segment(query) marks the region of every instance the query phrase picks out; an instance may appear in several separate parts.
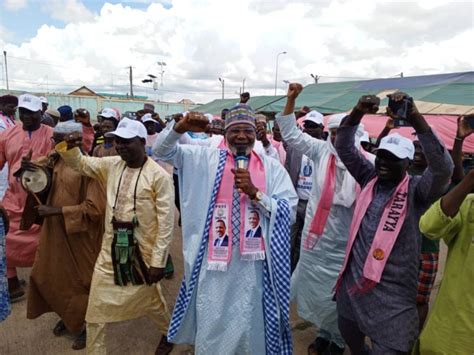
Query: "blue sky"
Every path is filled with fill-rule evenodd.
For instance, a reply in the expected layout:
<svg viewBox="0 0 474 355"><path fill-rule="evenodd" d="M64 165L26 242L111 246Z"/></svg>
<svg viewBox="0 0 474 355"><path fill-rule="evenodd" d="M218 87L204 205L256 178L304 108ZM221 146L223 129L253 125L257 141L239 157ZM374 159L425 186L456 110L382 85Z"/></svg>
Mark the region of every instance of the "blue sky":
<svg viewBox="0 0 474 355"><path fill-rule="evenodd" d="M9 42L19 45L23 42L27 41L35 36L39 28L43 25L53 26L57 28L62 28L66 26L66 22L53 18L41 5L41 0L32 0L28 1L28 5L21 9L13 11L8 9L6 5L6 1L2 0L0 3L0 25L7 33ZM113 4L120 4L135 9L145 10L153 0L143 0L127 1L109 0L108 3ZM82 1L88 10L95 14L99 13L105 1L91 0ZM172 8L171 1L155 1L163 4L166 9ZM13 2L16 0L9 0Z"/></svg>

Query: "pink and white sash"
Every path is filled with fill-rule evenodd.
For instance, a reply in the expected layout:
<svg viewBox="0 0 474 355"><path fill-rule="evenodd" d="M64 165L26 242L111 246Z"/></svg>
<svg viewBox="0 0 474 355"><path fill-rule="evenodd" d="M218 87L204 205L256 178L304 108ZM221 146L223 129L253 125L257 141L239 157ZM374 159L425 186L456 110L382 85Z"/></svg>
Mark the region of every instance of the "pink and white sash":
<svg viewBox="0 0 474 355"><path fill-rule="evenodd" d="M405 220L408 208L408 198L409 176L407 174L397 187L393 195L384 207L384 210L373 241L364 265L363 274L363 280L358 280L351 292L364 293L369 291L379 283L385 266ZM353 218L350 229L349 241L346 247L345 259L339 275L335 288L336 292L340 285L344 272L346 269L350 255L362 221L373 198L373 191L378 178L373 178L365 187L362 191L357 201Z"/></svg>
<svg viewBox="0 0 474 355"><path fill-rule="evenodd" d="M326 175L320 197L316 212L311 222L308 234L304 240L303 247L307 250L312 250L323 233L329 215L333 200L335 191L336 173L336 157L332 154L330 154L327 164Z"/></svg>
<svg viewBox="0 0 474 355"><path fill-rule="evenodd" d="M218 193L210 227L208 251L208 270L226 271L231 260L232 250L232 207L234 184L234 175L231 170L235 167L234 157L228 151L221 184ZM265 250L263 234L264 232L262 224L263 216L257 207L253 206L248 196L244 194L240 194L240 251L242 260L265 260ZM266 183L265 172L262 160L255 152L251 152L248 169L250 172L253 184L264 193L266 189ZM257 224L255 228L251 224Z"/></svg>
<svg viewBox="0 0 474 355"><path fill-rule="evenodd" d="M279 142L273 139L273 137L271 137L271 143L276 150L277 150L280 162L283 166L285 165L286 157L286 151L284 147L284 145L282 141Z"/></svg>

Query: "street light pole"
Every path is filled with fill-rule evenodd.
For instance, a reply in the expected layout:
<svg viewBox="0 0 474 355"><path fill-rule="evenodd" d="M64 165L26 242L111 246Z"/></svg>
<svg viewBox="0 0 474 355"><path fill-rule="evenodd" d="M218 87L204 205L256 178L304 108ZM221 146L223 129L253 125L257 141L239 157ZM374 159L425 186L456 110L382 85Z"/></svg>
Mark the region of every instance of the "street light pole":
<svg viewBox="0 0 474 355"><path fill-rule="evenodd" d="M7 58L7 52L5 51L3 51L4 56L5 68L5 72L6 86L7 92L9 89L9 82L8 75Z"/></svg>
<svg viewBox="0 0 474 355"><path fill-rule="evenodd" d="M314 79L316 85L317 83L318 85L318 81L321 77L317 75L311 74L310 74L313 79Z"/></svg>
<svg viewBox="0 0 474 355"><path fill-rule="evenodd" d="M282 54L287 54L287 52L285 51L278 53L276 57L276 64L275 81L275 90L274 94L276 97L277 89L277 82L278 78L277 80L278 74L278 66L279 56Z"/></svg>
<svg viewBox="0 0 474 355"><path fill-rule="evenodd" d="M160 67L160 87L164 86L163 85L163 74L166 72L163 70L163 66L166 66L166 63L161 61L157 62L157 63Z"/></svg>
<svg viewBox="0 0 474 355"><path fill-rule="evenodd" d="M222 90L222 99L224 99L224 94L225 84L225 80L223 78L219 77L219 81L221 82Z"/></svg>

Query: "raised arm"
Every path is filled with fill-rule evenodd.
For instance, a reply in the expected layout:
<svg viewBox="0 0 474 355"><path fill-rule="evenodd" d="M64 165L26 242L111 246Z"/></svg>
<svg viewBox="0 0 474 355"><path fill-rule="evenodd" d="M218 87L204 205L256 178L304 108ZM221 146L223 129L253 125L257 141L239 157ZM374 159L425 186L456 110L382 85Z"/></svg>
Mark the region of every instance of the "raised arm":
<svg viewBox="0 0 474 355"><path fill-rule="evenodd" d="M302 85L297 83L293 83L289 85L286 104L283 112L276 115L275 119L279 126L283 140L295 150L307 156L314 161L318 160L321 149L325 144L325 141L314 138L298 129L296 125L296 119L294 113L296 99L303 89Z"/></svg>
<svg viewBox="0 0 474 355"><path fill-rule="evenodd" d="M195 147L188 145L183 145L179 146L178 143L182 135L187 131L198 132L206 132L209 128L209 123L206 117L200 113L194 112L190 112L173 126L168 129L166 129L159 134L153 146L153 153L156 159L166 161L173 161L174 166L179 169L182 165L182 158L185 151Z"/></svg>
<svg viewBox="0 0 474 355"><path fill-rule="evenodd" d="M460 209L463 203L465 203L467 197L474 189L474 170L471 170L458 185L446 194L443 198L432 205L420 220L420 231L426 236L431 239L439 239L443 238L448 243L458 234L463 222L461 218Z"/></svg>
<svg viewBox="0 0 474 355"><path fill-rule="evenodd" d="M55 149L61 156L67 165L68 165L83 175L96 179L104 183L107 181L108 169L110 165L117 163L121 159L118 157L111 157L103 158L91 157L83 155L78 147L73 147L64 141L56 145Z"/></svg>
<svg viewBox="0 0 474 355"><path fill-rule="evenodd" d="M459 117L457 123L457 131L453 146L451 153L452 158L454 163L454 169L452 177L452 182L458 183L462 180L464 176L463 159L463 143L465 139L473 133L474 133L474 129L470 128L468 121L463 117Z"/></svg>
<svg viewBox="0 0 474 355"><path fill-rule="evenodd" d="M341 160L354 178L363 188L371 179L375 177L376 173L374 165L355 147L355 136L357 128L365 114L371 112L369 113L377 112L378 108L377 99L374 97L363 96L358 102L349 115L345 118L343 120L337 131L337 136L335 146L338 155ZM375 104L368 105L367 101L369 97Z"/></svg>
<svg viewBox="0 0 474 355"><path fill-rule="evenodd" d="M413 125L427 161L428 166L422 175L420 181L417 185L416 191L417 201L420 202L430 204L440 197L446 190L453 172L453 162L447 150L428 125L420 113L413 121ZM419 122L419 125L414 123Z"/></svg>
<svg viewBox="0 0 474 355"><path fill-rule="evenodd" d="M391 130L395 128L393 119L389 117L386 122L386 124L384 128L379 135L375 144L375 148L379 146L382 139L388 135L391 131Z"/></svg>

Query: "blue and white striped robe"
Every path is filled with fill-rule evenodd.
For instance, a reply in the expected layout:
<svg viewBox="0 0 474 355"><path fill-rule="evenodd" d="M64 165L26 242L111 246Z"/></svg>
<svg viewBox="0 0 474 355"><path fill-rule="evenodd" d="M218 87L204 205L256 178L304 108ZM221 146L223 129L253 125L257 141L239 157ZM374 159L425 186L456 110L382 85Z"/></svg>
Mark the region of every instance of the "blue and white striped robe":
<svg viewBox="0 0 474 355"><path fill-rule="evenodd" d="M164 130L155 142L154 153L158 159L171 161L178 170L183 230L184 278L175 308L168 336L173 343L195 344L195 354L217 353L222 354L292 354L292 346L289 322L290 243L289 226L294 220L297 197L288 174L277 160L262 156L266 178L266 193L262 201L266 208L258 204L263 216L261 223L263 229L267 252L265 261L249 262L240 260L238 248L234 247L232 259L227 272L207 271L207 245L210 216L222 175L225 153L217 149L198 146L176 145L180 135L173 130Z"/></svg>

